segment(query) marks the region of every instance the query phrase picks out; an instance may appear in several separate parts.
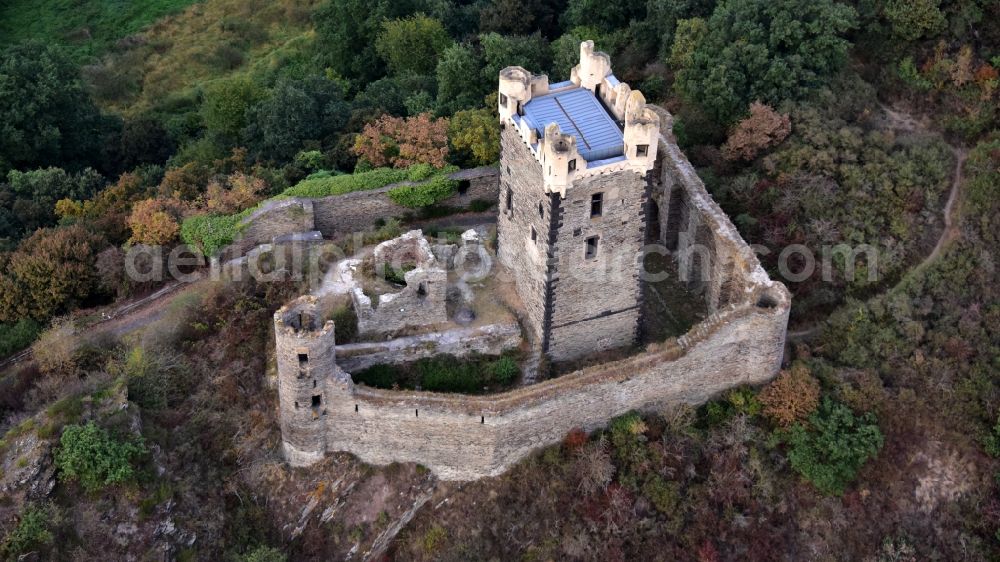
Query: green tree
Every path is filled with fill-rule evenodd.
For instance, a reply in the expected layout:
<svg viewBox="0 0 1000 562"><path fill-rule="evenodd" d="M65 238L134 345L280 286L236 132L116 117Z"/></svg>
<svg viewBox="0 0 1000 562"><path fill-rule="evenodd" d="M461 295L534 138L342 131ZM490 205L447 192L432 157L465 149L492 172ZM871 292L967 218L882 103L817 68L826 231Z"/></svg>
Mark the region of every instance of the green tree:
<svg viewBox="0 0 1000 562"><path fill-rule="evenodd" d="M789 430L787 438L789 449L787 455L792 468L808 480L824 494L841 495L846 486L856 478L858 472L867 460L875 456L885 442L872 413L857 416L846 406L825 397L819 409L809 417L809 427L797 423Z"/></svg>
<svg viewBox="0 0 1000 562"><path fill-rule="evenodd" d="M932 37L943 31L947 23L944 15L940 9L941 0L890 0L884 5L883 13L890 23L892 27L893 34L900 38L910 41L925 37Z"/></svg>
<svg viewBox="0 0 1000 562"><path fill-rule="evenodd" d="M62 49L37 43L27 43L10 47L0 52L0 176L5 176L8 170L53 166L78 169L98 160L101 148L109 123L101 117L96 107L82 87L77 68Z"/></svg>
<svg viewBox="0 0 1000 562"><path fill-rule="evenodd" d="M480 12L480 29L482 33L495 32L500 34L525 35L538 31L547 38L555 38L559 31L559 16L565 9L568 0L491 0Z"/></svg>
<svg viewBox="0 0 1000 562"><path fill-rule="evenodd" d="M482 99L488 90L490 82L483 81L480 70L483 66L483 62L472 48L461 44L454 44L447 48L442 54L436 68L436 75L438 84L437 99L437 109L440 114L451 114L461 109L474 107L481 104Z"/></svg>
<svg viewBox="0 0 1000 562"><path fill-rule="evenodd" d="M645 18L646 6L641 2L616 2L604 0L570 0L563 16L565 24L570 28L581 26L592 25L603 31L611 31L627 27L632 20L641 20Z"/></svg>
<svg viewBox="0 0 1000 562"><path fill-rule="evenodd" d="M502 36L496 33L489 33L480 36L485 64L482 74L485 80L495 88L498 82L499 72L509 66L521 66L534 73L542 73L548 71L551 60L549 46L546 40L538 33L527 36Z"/></svg>
<svg viewBox="0 0 1000 562"><path fill-rule="evenodd" d="M716 119L727 124L743 115L751 101L760 101L775 106L783 100L804 98L842 66L850 44L843 35L855 26L856 12L850 6L830 0L726 0L715 9L707 24L708 30L691 54L690 63L677 71L676 86L686 98L699 104Z"/></svg>
<svg viewBox="0 0 1000 562"><path fill-rule="evenodd" d="M410 74L423 75L432 73L435 69L440 55L453 42L440 22L423 14L418 14L408 18L393 20L384 22L376 41L376 49L392 73L399 75Z"/></svg>
<svg viewBox="0 0 1000 562"><path fill-rule="evenodd" d="M12 170L7 176L8 181L6 185L0 185L0 192L9 190L8 198L13 220L16 224L15 235L19 237L30 233L39 228L54 225L56 220L55 203L61 199L87 199L94 195L104 183L104 178L97 172L88 168L79 173L71 174L60 168L51 167L23 172Z"/></svg>
<svg viewBox="0 0 1000 562"><path fill-rule="evenodd" d="M691 66L694 52L707 34L708 28L704 19L697 18L677 20L673 42L668 59L669 64L675 69L683 69Z"/></svg>
<svg viewBox="0 0 1000 562"><path fill-rule="evenodd" d="M667 58L673 42L674 35L681 19L706 18L710 16L716 5L716 0L648 0L646 5L647 15L646 21L654 27L656 33L661 39L661 58Z"/></svg>
<svg viewBox="0 0 1000 562"><path fill-rule="evenodd" d="M109 485L127 482L133 479L136 474L132 463L147 452L141 437L128 441L123 441L112 438L106 430L97 426L92 421L83 426L74 424L66 426L60 439L60 445L55 454L55 464L59 471L59 479L66 481L79 481L86 491L92 492Z"/></svg>
<svg viewBox="0 0 1000 562"><path fill-rule="evenodd" d="M285 80L278 84L269 98L265 99L251 107L247 115L247 126L243 132L244 141L257 157L282 162L291 161L307 141L321 142L328 140L346 125L350 110L349 105L344 99L340 86L334 81L315 76L301 80Z"/></svg>
<svg viewBox="0 0 1000 562"><path fill-rule="evenodd" d="M316 30L316 49L321 61L339 75L362 84L371 82L384 75L384 67L375 48L376 38L385 20L396 19L410 15L418 11L422 3L417 0L330 0L313 12L313 20Z"/></svg>
<svg viewBox="0 0 1000 562"><path fill-rule="evenodd" d="M450 122L448 136L451 145L464 161L464 163L476 166L488 165L497 162L499 158L500 142L498 119L492 111L485 109L478 110L464 110L455 113Z"/></svg>
<svg viewBox="0 0 1000 562"><path fill-rule="evenodd" d="M258 84L248 76L241 75L212 82L205 89L201 113L206 127L209 131L223 136L236 142L239 134L246 126L246 116L248 109L261 99L264 93Z"/></svg>

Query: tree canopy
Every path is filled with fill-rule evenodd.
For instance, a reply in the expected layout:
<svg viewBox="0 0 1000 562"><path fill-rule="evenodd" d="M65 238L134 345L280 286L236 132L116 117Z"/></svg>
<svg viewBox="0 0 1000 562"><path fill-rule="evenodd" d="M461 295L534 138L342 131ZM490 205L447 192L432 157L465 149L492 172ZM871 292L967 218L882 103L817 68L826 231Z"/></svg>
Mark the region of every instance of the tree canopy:
<svg viewBox="0 0 1000 562"><path fill-rule="evenodd" d="M782 101L802 99L839 69L845 61L850 44L845 35L856 24L856 12L850 6L829 0L727 0L717 6L707 23L707 31L691 52L689 65L677 70L677 88L688 99L697 103L719 121L730 123L744 114L752 100L774 105Z"/></svg>

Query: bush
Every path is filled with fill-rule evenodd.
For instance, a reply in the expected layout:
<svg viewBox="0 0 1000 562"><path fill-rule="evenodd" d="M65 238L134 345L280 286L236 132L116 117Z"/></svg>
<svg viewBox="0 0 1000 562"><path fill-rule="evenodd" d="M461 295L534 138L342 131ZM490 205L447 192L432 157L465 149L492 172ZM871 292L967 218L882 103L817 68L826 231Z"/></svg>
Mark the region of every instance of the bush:
<svg viewBox="0 0 1000 562"><path fill-rule="evenodd" d="M131 481L135 478L135 471L131 462L147 452L141 437L131 441L120 441L111 437L107 431L91 422L84 426L74 425L66 426L60 440L60 446L55 455L55 463L62 481L78 481L86 491L92 492L109 485Z"/></svg>
<svg viewBox="0 0 1000 562"><path fill-rule="evenodd" d="M799 423L787 431L788 459L793 469L809 481L821 492L831 495L841 495L847 485L855 479L858 472L867 460L877 454L885 441L873 414L856 415L846 406L825 397L819 410L809 417L809 428Z"/></svg>
<svg viewBox="0 0 1000 562"><path fill-rule="evenodd" d="M416 208L429 206L437 203L454 194L457 190L458 182L445 175L441 174L421 184L409 186L400 186L389 191L388 195L394 202L405 207Z"/></svg>
<svg viewBox="0 0 1000 562"><path fill-rule="evenodd" d="M348 305L344 305L335 309L331 315L331 319L334 323L335 327L335 336L337 344L353 342L357 336L357 317L352 308Z"/></svg>
<svg viewBox="0 0 1000 562"><path fill-rule="evenodd" d="M502 356L491 365L491 371L494 382L500 385L506 385L511 383L521 371L516 361L511 356Z"/></svg>
<svg viewBox="0 0 1000 562"><path fill-rule="evenodd" d="M244 556L244 562L284 562L288 559L286 555L276 548L264 546L259 546Z"/></svg>
<svg viewBox="0 0 1000 562"><path fill-rule="evenodd" d="M28 347L36 340L41 331L41 324L31 319L22 319L17 322L9 324L0 324L0 357L4 357L10 355Z"/></svg>
<svg viewBox="0 0 1000 562"><path fill-rule="evenodd" d="M234 241L239 231L240 222L245 218L250 215L253 209L249 209L243 212L231 215L202 215L190 217L184 220L180 229L181 240L187 245L200 249L204 255L211 256Z"/></svg>
<svg viewBox="0 0 1000 562"><path fill-rule="evenodd" d="M0 559L7 560L18 560L20 556L27 554L53 542L53 536L48 527L49 523L52 518L51 508L34 506L28 506L21 515L17 525L0 542Z"/></svg>
<svg viewBox="0 0 1000 562"><path fill-rule="evenodd" d="M760 393L759 398L763 406L763 414L780 427L787 427L796 422L804 420L815 411L819 403L819 397L820 389L818 381L812 377L808 369L801 365L796 365L789 370L781 372L777 378Z"/></svg>

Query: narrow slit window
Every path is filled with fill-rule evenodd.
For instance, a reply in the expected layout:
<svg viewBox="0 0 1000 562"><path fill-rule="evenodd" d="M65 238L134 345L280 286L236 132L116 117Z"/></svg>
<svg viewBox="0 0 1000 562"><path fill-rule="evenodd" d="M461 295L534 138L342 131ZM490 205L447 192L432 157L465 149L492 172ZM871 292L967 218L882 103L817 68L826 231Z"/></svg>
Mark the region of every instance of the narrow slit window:
<svg viewBox="0 0 1000 562"><path fill-rule="evenodd" d="M572 172L576 170L577 163L576 159L570 159L568 163L568 171Z"/></svg>
<svg viewBox="0 0 1000 562"><path fill-rule="evenodd" d="M588 259L592 259L596 257L598 249L599 237L593 236L586 239L585 258Z"/></svg>
<svg viewBox="0 0 1000 562"><path fill-rule="evenodd" d="M648 155L649 144L640 144L636 146L636 157L644 157Z"/></svg>
<svg viewBox="0 0 1000 562"><path fill-rule="evenodd" d="M355 411L356 413L359 412L359 407L356 403L355 407Z"/></svg>
<svg viewBox="0 0 1000 562"><path fill-rule="evenodd" d="M427 282L421 282L418 286L417 295L422 298L427 296Z"/></svg>
<svg viewBox="0 0 1000 562"><path fill-rule="evenodd" d="M544 207L542 202L538 202L538 210L540 218L544 218Z"/></svg>
<svg viewBox="0 0 1000 562"><path fill-rule="evenodd" d="M537 241L537 233L535 228L531 227L530 234L532 243Z"/></svg>
<svg viewBox="0 0 1000 562"><path fill-rule="evenodd" d="M590 216L593 218L602 216L603 210L603 193L596 193L591 195L591 199Z"/></svg>
<svg viewBox="0 0 1000 562"><path fill-rule="evenodd" d="M511 211L512 209L512 202L513 196L512 191L509 187L507 190L506 197L506 202L505 206L507 211Z"/></svg>

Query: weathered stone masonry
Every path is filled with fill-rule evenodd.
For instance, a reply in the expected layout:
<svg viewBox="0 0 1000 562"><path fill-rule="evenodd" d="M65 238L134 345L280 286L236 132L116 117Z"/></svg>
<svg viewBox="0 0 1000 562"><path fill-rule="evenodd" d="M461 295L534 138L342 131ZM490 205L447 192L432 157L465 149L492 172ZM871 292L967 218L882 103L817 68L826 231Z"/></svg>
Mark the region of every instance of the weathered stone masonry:
<svg viewBox="0 0 1000 562"><path fill-rule="evenodd" d="M605 425L610 418L633 409L649 411L670 403L699 403L735 385L763 383L775 375L781 363L791 298L782 283L770 281L753 254L709 195L671 139L661 137L660 152L667 158L680 157L676 165L663 165L658 189L680 188L689 210L702 222L716 226L714 243L733 259L729 283L734 287L732 301L716 310L684 336L637 355L503 393L483 397L372 389L354 384L338 365L327 366L322 374L318 367L335 356L322 350L336 348L333 329L304 335L281 330L285 322L276 317L282 424L286 457L292 465L309 465L328 451L347 451L370 463L415 462L428 467L444 480L465 480L500 474L536 449L560 441L574 426L590 430ZM321 379L326 414L314 418L292 408L288 394L299 396L310 391L296 384L297 363L293 350L304 346L316 345L319 363L310 358L310 365Z"/></svg>
<svg viewBox="0 0 1000 562"><path fill-rule="evenodd" d="M499 112L504 121L499 189L498 258L513 274L524 309L524 323L552 358L572 358L590 352L635 342L642 294L636 262L601 263L601 245L636 260L637 250L647 238L662 241L671 251L682 279L705 294L709 315L681 337L652 345L641 353L498 394L481 396L373 389L355 384L344 368L368 364L359 356L421 353L422 340L343 345L344 361L338 364L335 332L321 301L304 296L275 313L281 425L286 459L296 467L314 463L327 452L347 451L370 463L415 462L428 467L444 480L465 480L500 474L541 446L558 443L572 428L595 429L629 410L651 411L670 403L699 403L737 385L764 383L776 374L782 361L790 302L788 289L768 277L753 252L712 198L671 136L672 118L665 110L646 105L641 95L612 77L609 58L585 42L570 81L549 86L548 79L511 66L500 74ZM573 135L562 134L555 122L544 126L544 136L524 113L525 104L554 92L580 102L581 87L593 93L620 124L620 151L599 155L581 132L581 148ZM455 349L491 349L512 344L510 328L498 327L492 332L464 332L454 340ZM606 273L617 273L601 291L582 281ZM603 194L603 212L596 218L586 211L595 192ZM589 256L584 241L595 235L601 243ZM321 206L313 205L318 225ZM592 159L579 158L584 147Z"/></svg>

